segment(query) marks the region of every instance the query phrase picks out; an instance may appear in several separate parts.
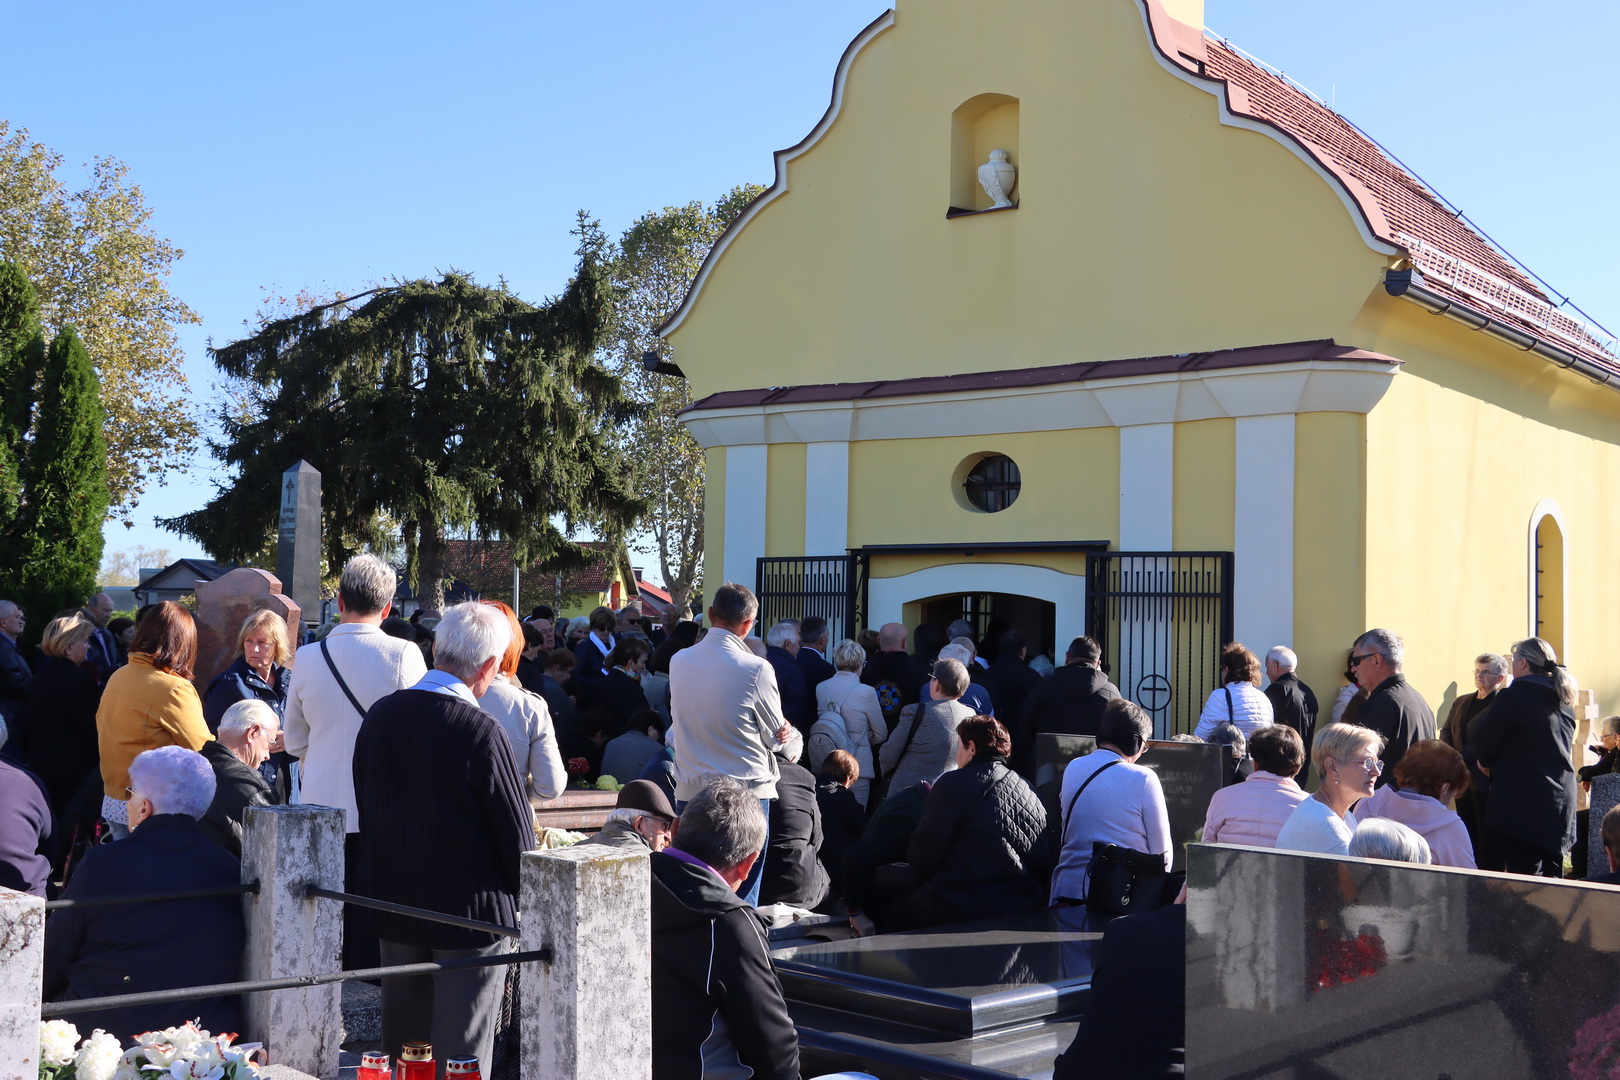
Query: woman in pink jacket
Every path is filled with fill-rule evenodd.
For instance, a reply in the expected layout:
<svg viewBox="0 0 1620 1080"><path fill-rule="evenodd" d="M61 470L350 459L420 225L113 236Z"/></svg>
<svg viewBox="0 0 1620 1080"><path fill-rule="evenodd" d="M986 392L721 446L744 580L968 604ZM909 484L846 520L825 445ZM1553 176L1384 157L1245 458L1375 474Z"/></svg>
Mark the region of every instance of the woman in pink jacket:
<svg viewBox="0 0 1620 1080"><path fill-rule="evenodd" d="M1437 738L1414 743L1402 757L1395 770L1399 791L1392 785L1379 789L1370 797L1357 804L1351 815L1359 822L1374 817L1388 818L1407 825L1428 841L1434 865L1475 869L1476 861L1471 839L1459 815L1446 802L1463 794L1469 786L1469 772L1461 754L1451 746Z"/></svg>
<svg viewBox="0 0 1620 1080"><path fill-rule="evenodd" d="M1309 796L1293 779L1304 765L1305 755L1301 738L1293 729L1284 725L1274 724L1258 728L1249 741L1249 751L1256 768L1243 782L1217 790L1210 803L1202 839L1207 843L1223 843L1274 848L1277 835L1298 805Z"/></svg>

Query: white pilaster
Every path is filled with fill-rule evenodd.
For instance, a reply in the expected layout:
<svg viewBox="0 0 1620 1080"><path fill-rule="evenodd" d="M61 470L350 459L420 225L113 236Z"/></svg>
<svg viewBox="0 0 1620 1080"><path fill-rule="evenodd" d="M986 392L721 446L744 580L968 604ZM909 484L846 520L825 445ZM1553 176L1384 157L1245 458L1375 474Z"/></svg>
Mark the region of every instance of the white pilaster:
<svg viewBox="0 0 1620 1080"><path fill-rule="evenodd" d="M741 583L753 589L756 579L757 559L765 555L766 517L766 496L768 480L768 446L762 444L730 445L726 450L724 519L723 571L726 581ZM721 583L715 582L705 589L711 593Z"/></svg>
<svg viewBox="0 0 1620 1080"><path fill-rule="evenodd" d="M1120 528L1119 551L1167 551L1173 548L1174 446L1174 423L1154 423L1120 427Z"/></svg>
<svg viewBox="0 0 1620 1080"><path fill-rule="evenodd" d="M1292 645L1294 597L1295 415L1240 417L1235 421L1236 467L1234 530L1234 626L1235 637L1262 658L1273 645Z"/></svg>
<svg viewBox="0 0 1620 1080"><path fill-rule="evenodd" d="M844 554L848 547L849 445L847 441L834 442L811 442L806 445L806 500L804 553L808 556Z"/></svg>

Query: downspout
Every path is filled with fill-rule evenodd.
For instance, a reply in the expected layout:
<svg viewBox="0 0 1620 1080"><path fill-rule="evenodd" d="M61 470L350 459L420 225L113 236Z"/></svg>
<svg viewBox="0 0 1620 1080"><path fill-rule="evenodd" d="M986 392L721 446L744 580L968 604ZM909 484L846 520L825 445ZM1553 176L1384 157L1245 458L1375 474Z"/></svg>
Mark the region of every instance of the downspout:
<svg viewBox="0 0 1620 1080"><path fill-rule="evenodd" d="M1565 369L1574 371L1601 385L1620 390L1620 373L1572 351L1492 318L1480 311L1434 291L1424 285L1420 274L1411 269L1390 269L1385 272L1384 286L1389 295L1407 299L1433 314L1443 315L1474 330L1486 333L1520 350L1536 354Z"/></svg>

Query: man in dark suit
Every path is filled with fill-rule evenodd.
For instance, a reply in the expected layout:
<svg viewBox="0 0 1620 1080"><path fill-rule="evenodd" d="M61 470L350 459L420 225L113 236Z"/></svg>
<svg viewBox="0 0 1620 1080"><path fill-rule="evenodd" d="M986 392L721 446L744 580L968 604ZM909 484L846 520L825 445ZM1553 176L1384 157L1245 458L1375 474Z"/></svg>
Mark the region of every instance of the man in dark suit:
<svg viewBox="0 0 1620 1080"><path fill-rule="evenodd" d="M1269 650L1265 663L1267 676L1270 681L1264 692L1272 704L1274 721L1293 728L1301 737L1308 762L1318 714L1318 703L1313 691L1296 676L1297 656L1291 649L1279 645Z"/></svg>
<svg viewBox="0 0 1620 1080"><path fill-rule="evenodd" d="M28 697L28 691L32 681L32 671L17 646L17 641L26 626L26 618L22 608L11 600L0 600L0 721L13 725ZM21 729L13 732L19 753L24 747Z"/></svg>
<svg viewBox="0 0 1620 1080"><path fill-rule="evenodd" d="M775 671L783 717L806 737L814 720L813 711L814 697L807 692L807 681L796 663L796 655L800 650L799 628L791 621L783 621L771 627L766 633L767 659Z"/></svg>
<svg viewBox="0 0 1620 1080"><path fill-rule="evenodd" d="M1358 683L1369 695L1356 715L1354 723L1376 731L1385 738L1385 747L1379 756L1385 766L1376 781L1381 788L1393 779L1395 767L1412 743L1436 738L1436 722L1432 710L1416 689L1405 680L1402 670L1404 647L1400 637L1387 630L1375 628L1356 638L1348 663Z"/></svg>
<svg viewBox="0 0 1620 1080"><path fill-rule="evenodd" d="M829 630L827 620L816 616L808 616L801 621L799 628L799 649L795 659L800 671L804 675L807 694L813 709L818 686L835 675L835 667L827 660Z"/></svg>
<svg viewBox="0 0 1620 1080"><path fill-rule="evenodd" d="M106 628L115 610L114 603L106 593L99 593L89 598L80 612L97 627L90 640L86 660L100 670L98 680L103 686L114 670L124 664L118 646L111 633Z"/></svg>
<svg viewBox="0 0 1620 1080"><path fill-rule="evenodd" d="M364 836L361 892L375 898L505 926L515 926L520 852L534 848L532 818L508 738L498 722L478 706L478 699L495 679L510 636L510 624L497 608L471 601L450 608L436 627L435 668L413 686L381 698L370 709L355 741L353 772L360 831ZM506 969L496 966L382 980L382 1041L385 1052L397 1056L407 1041L431 1041L440 1060L477 1056L483 1075L489 1075ZM384 966L503 954L509 939L492 934L393 914L374 914Z"/></svg>

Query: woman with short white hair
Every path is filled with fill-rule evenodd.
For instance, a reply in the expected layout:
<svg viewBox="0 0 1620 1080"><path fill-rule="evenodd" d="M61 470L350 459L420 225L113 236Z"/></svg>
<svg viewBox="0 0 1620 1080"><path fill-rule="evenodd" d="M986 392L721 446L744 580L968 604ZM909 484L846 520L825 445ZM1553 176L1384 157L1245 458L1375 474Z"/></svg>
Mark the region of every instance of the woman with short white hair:
<svg viewBox="0 0 1620 1080"><path fill-rule="evenodd" d="M849 789L864 809L869 803L874 766L873 747L884 742L887 732L876 690L861 681L860 675L867 659L865 650L855 640L843 639L832 649L830 657L836 673L816 686L816 715L806 747L804 766L817 773L826 758L833 750L844 750L854 755L859 765L859 777ZM843 738L839 740L837 731L828 732L826 725L818 725L821 715L830 711L842 718Z"/></svg>

